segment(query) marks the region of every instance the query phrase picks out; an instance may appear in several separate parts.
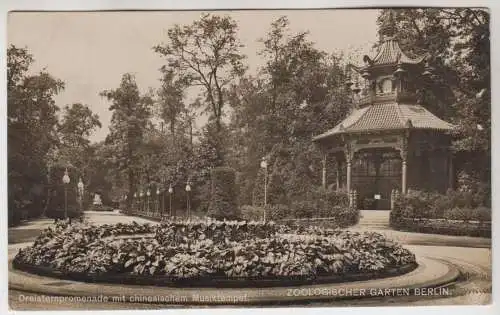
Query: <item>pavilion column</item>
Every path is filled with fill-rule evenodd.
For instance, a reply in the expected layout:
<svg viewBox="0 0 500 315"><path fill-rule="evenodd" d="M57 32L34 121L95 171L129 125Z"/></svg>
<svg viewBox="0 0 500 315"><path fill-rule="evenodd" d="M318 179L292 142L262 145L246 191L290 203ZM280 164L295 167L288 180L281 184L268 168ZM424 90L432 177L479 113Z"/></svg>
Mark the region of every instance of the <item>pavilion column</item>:
<svg viewBox="0 0 500 315"><path fill-rule="evenodd" d="M402 193L405 194L406 194L407 188L407 161L408 160L404 159L402 161Z"/></svg>
<svg viewBox="0 0 500 315"><path fill-rule="evenodd" d="M341 188L340 186L341 184L340 180L341 174L341 160L338 158L336 158L336 189L338 192Z"/></svg>
<svg viewBox="0 0 500 315"><path fill-rule="evenodd" d="M450 151L448 158L448 187L449 189L453 189L454 187L454 176L453 159L453 155Z"/></svg>
<svg viewBox="0 0 500 315"><path fill-rule="evenodd" d="M406 141L404 141L404 145L400 147L400 152L402 163L402 181L401 188L402 194L406 194L407 190L407 165L408 153L408 149L406 143Z"/></svg>
<svg viewBox="0 0 500 315"><path fill-rule="evenodd" d="M347 176L346 180L346 184L347 192L349 193L351 192L352 172L352 163L354 152L354 151L350 145L346 145L344 151L346 159Z"/></svg>
<svg viewBox="0 0 500 315"><path fill-rule="evenodd" d="M327 158L327 154L325 153L323 154L322 163L322 185L323 189L326 189L327 180L326 179L327 170L326 166Z"/></svg>

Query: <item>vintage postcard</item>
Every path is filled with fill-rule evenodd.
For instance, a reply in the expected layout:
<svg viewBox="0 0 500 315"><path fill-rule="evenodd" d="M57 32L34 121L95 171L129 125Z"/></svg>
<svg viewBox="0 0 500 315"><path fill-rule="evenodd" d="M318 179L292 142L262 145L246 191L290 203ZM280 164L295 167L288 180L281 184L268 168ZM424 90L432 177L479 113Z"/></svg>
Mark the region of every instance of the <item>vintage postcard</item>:
<svg viewBox="0 0 500 315"><path fill-rule="evenodd" d="M7 75L8 265L8 299L11 310L115 310L230 307L314 307L491 305L492 301L492 251L490 10L481 7L383 8L275 10L137 11L12 11L8 13L6 57Z"/></svg>

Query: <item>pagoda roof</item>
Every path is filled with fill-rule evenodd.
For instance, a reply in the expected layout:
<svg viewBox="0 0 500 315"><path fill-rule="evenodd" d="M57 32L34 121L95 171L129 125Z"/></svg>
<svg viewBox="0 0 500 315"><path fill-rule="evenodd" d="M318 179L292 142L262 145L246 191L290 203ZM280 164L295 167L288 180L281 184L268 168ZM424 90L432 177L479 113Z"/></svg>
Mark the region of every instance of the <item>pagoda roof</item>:
<svg viewBox="0 0 500 315"><path fill-rule="evenodd" d="M366 55L363 60L367 61L372 66L398 64L418 64L424 61L427 56L423 55L415 58L411 58L403 52L400 46L398 41L393 37L387 37L381 45L380 45L375 57L371 58Z"/></svg>
<svg viewBox="0 0 500 315"><path fill-rule="evenodd" d="M335 127L313 138L313 142L337 135L353 133L361 133L375 131L410 129L423 129L444 131L448 131L454 129L454 125L439 118L420 105L408 104L400 104L396 102L391 102L387 103L381 103L361 108L354 109L351 114Z"/></svg>

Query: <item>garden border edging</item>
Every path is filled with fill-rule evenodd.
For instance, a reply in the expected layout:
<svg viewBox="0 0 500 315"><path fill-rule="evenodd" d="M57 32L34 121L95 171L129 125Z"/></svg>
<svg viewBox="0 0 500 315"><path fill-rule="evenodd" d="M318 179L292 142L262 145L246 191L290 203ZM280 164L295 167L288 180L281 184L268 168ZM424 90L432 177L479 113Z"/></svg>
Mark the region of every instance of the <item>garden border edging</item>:
<svg viewBox="0 0 500 315"><path fill-rule="evenodd" d="M313 278L311 277L290 276L261 278L239 278L215 277L195 279L177 279L172 277L159 275L153 276L147 276L128 274L93 274L73 272L65 272L46 267L27 264L13 259L12 264L13 268L26 272L41 276L88 283L118 284L137 285L151 285L161 287L183 288L187 287L214 288L247 288L286 287L300 285L333 284L349 282L374 280L403 275L414 270L419 267L417 263L412 263L401 266L388 269L381 272L373 272L353 274L317 276Z"/></svg>

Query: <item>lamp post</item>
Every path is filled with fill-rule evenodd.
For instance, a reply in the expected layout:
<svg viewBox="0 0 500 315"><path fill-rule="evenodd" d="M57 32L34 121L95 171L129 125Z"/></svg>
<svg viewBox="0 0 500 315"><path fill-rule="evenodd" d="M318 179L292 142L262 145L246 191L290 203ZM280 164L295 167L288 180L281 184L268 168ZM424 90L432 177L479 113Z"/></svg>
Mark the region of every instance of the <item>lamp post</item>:
<svg viewBox="0 0 500 315"><path fill-rule="evenodd" d="M79 181L77 185L79 195L80 211L83 211L83 201L84 189L84 185L81 178L79 178Z"/></svg>
<svg viewBox="0 0 500 315"><path fill-rule="evenodd" d="M191 182L188 181L186 184L185 188L187 195L187 215L189 219L190 217L190 196L191 186Z"/></svg>
<svg viewBox="0 0 500 315"><path fill-rule="evenodd" d="M148 189L146 195L147 193L147 211L149 214L150 210L150 199L151 193L150 189Z"/></svg>
<svg viewBox="0 0 500 315"><path fill-rule="evenodd" d="M156 193L157 196L156 201L156 212L159 213L160 213L160 200L159 198L160 192L159 188L157 188Z"/></svg>
<svg viewBox="0 0 500 315"><path fill-rule="evenodd" d="M67 200L67 187L70 182L70 178L68 174L67 168L66 167L64 175L62 179L64 185L65 201L65 219L69 218L68 217Z"/></svg>
<svg viewBox="0 0 500 315"><path fill-rule="evenodd" d="M142 212L144 211L143 198L144 195L142 191L141 191L139 195L139 199L140 207L139 211Z"/></svg>
<svg viewBox="0 0 500 315"><path fill-rule="evenodd" d="M170 185L168 190L169 194L169 212L171 218L173 214L172 211L172 201L173 187Z"/></svg>
<svg viewBox="0 0 500 315"><path fill-rule="evenodd" d="M264 169L264 210L264 214L263 219L265 223L266 221L266 215L267 197L267 186L268 168L268 164L266 158L262 158L262 160L260 164L261 168Z"/></svg>

